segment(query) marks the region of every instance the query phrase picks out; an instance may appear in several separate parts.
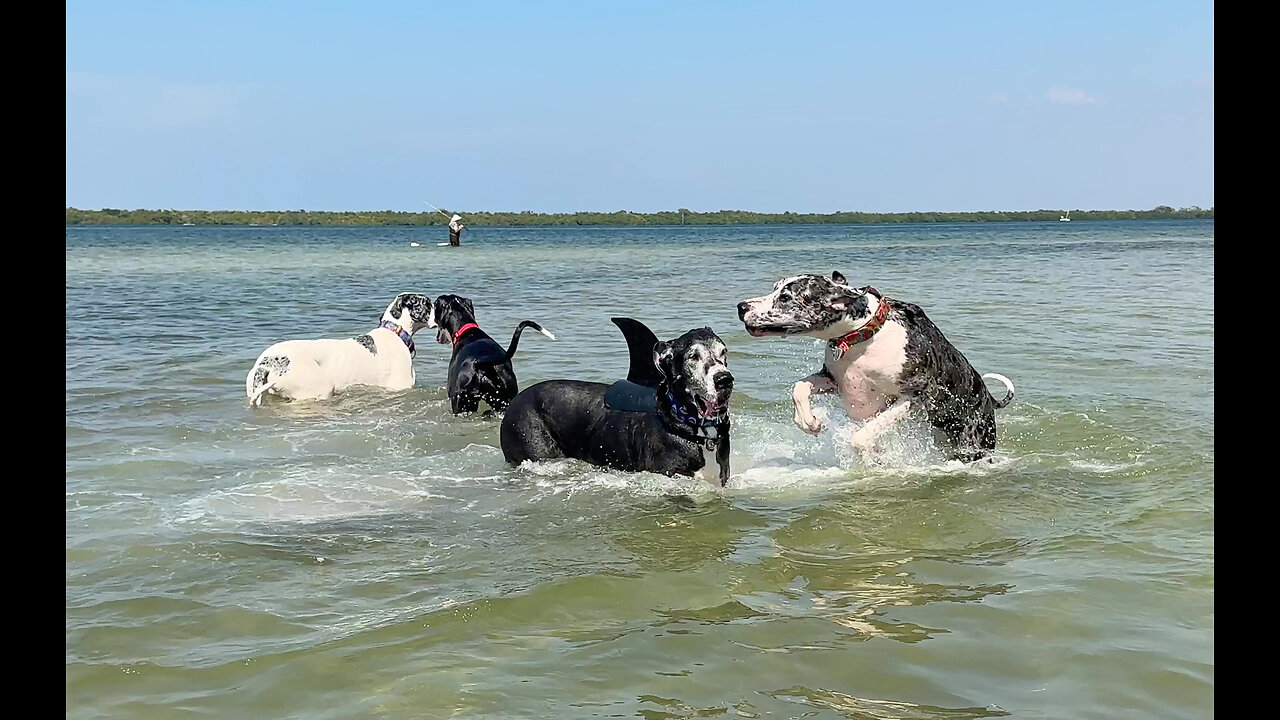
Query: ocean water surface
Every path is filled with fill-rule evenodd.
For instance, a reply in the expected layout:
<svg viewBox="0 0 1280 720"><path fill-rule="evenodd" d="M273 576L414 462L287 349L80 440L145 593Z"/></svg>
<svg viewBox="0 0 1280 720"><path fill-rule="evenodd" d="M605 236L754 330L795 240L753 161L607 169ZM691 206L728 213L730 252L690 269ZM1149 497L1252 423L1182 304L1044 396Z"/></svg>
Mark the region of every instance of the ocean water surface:
<svg viewBox="0 0 1280 720"><path fill-rule="evenodd" d="M1214 226L1212 221L878 226L470 228L460 249L440 248L441 228L75 227L66 228L66 714L68 718L756 717L761 718L1202 718L1214 715ZM279 339L354 336L370 330L399 291L472 297L480 325L504 344L521 318L543 322L559 341L526 332L514 365L522 386L557 376L609 382L626 374L627 347L610 316L642 319L664 340L705 324L726 340L735 377L733 477L724 491L692 480L613 472L569 460L510 469L498 449L498 419L450 416L444 388L449 350L419 333L416 388L404 393L354 392L327 402L245 406L244 376L263 348ZM969 466L945 462L911 426L891 435L880 460L864 463L844 449L851 424L824 398L829 429L814 439L791 425L790 385L820 367L822 346L808 339L751 339L736 318L737 301L764 293L784 274L834 271L921 306L980 372L1001 372L1017 383L1018 400L1000 413L996 461Z"/></svg>

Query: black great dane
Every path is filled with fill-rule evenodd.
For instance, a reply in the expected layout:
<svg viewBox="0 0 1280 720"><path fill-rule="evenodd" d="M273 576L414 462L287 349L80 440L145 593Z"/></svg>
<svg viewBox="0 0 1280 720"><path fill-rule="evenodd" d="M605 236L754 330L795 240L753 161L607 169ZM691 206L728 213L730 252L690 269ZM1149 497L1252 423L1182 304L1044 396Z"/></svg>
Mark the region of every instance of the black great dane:
<svg viewBox="0 0 1280 720"><path fill-rule="evenodd" d="M729 476L729 401L733 386L725 344L709 327L692 330L669 342L660 342L644 324L628 318L611 318L627 339L631 364L627 379L610 384L569 380L550 380L528 387L513 399L502 422L500 438L504 456L509 463L569 457L626 471L648 471L669 475L695 476L725 485ZM719 471L712 475L713 462Z"/></svg>
<svg viewBox="0 0 1280 720"><path fill-rule="evenodd" d="M437 328L437 339L440 344L452 344L452 354L448 373L447 390L453 413L474 412L482 399L495 411L503 411L518 391L517 380L510 360L516 352L522 331L529 326L555 341L555 336L535 322L526 320L519 323L513 334L509 347L505 350L477 325L472 300L455 295L441 295L435 299L430 327Z"/></svg>

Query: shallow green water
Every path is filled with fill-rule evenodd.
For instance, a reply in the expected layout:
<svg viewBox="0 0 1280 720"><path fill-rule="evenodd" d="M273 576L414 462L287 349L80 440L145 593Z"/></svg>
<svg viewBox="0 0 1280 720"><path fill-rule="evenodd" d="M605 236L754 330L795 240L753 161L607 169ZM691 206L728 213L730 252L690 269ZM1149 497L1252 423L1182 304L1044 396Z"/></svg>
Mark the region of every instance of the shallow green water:
<svg viewBox="0 0 1280 720"><path fill-rule="evenodd" d="M914 226L670 228L472 229L461 249L436 248L433 229L67 228L66 521L66 701L68 717L768 717L773 718L1212 717L1214 695L1214 229L1212 221ZM420 335L416 389L403 394L361 393L323 404L244 407L244 376L262 348L283 338L357 335L371 328L396 291L469 295L483 327L501 339L524 317L544 322L560 341L526 334L514 367L523 385L558 376L606 381L626 373L626 345L607 318L624 314L646 321L663 339L708 324L728 342L735 379L733 478L725 492L680 479L607 472L571 461L508 469L497 447L497 420L450 417L443 388L448 351ZM810 341L748 338L735 318L736 301L763 293L783 274L834 271L921 306L980 371L1010 375L1020 399L999 415L999 461L974 467L943 463L911 428L892 436L886 460L868 467L842 450L848 424L828 402L833 428L815 440L790 424L789 385L820 365L821 347Z"/></svg>

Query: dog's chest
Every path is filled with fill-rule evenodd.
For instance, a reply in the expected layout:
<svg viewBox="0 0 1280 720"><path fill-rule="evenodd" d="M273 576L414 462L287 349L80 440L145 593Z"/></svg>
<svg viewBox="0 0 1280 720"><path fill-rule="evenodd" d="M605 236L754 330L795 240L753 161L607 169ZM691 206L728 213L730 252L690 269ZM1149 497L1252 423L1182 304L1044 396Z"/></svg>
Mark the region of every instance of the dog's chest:
<svg viewBox="0 0 1280 720"><path fill-rule="evenodd" d="M827 347L825 366L835 380L840 394L850 414L854 419L863 420L871 417L882 411L900 395L901 381L907 358L907 333L905 328L896 321L889 321L872 339L852 347L839 358L834 348Z"/></svg>
<svg viewBox="0 0 1280 720"><path fill-rule="evenodd" d="M719 486L719 466L716 460L716 454L715 450L708 450L703 443L699 448L699 452L702 458L703 466L695 472L694 478Z"/></svg>

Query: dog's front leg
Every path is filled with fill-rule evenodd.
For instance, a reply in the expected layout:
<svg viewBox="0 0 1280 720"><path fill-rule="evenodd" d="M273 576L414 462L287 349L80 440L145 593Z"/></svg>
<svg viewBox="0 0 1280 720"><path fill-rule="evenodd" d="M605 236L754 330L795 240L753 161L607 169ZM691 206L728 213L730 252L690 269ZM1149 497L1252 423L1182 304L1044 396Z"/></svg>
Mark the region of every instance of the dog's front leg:
<svg viewBox="0 0 1280 720"><path fill-rule="evenodd" d="M910 400L903 399L897 402L866 422L862 427L851 436L850 440L852 447L864 457L870 454L879 436L908 413L911 406Z"/></svg>
<svg viewBox="0 0 1280 720"><path fill-rule="evenodd" d="M793 420L797 427L809 434L816 435L822 430L822 423L812 413L810 399L813 394L831 392L836 390L836 384L829 374L824 371L814 374L796 383L793 388Z"/></svg>

